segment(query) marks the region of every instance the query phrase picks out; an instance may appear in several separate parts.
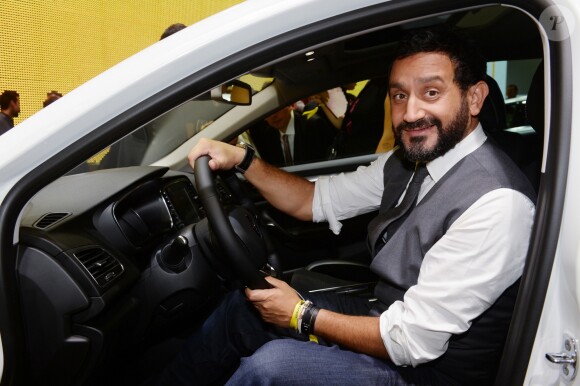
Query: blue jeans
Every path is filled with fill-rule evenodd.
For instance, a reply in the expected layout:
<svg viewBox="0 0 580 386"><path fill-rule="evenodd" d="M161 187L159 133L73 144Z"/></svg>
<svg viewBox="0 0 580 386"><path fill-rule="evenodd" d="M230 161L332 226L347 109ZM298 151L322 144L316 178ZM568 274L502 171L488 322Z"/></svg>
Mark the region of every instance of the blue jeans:
<svg viewBox="0 0 580 386"><path fill-rule="evenodd" d="M290 329L282 329L263 322L256 310L246 299L242 291L235 291L230 294L205 322L201 328L186 342L182 350L161 375L159 385L209 385L226 383L230 385L358 385L435 385L443 384L430 368L413 368L397 367L389 361L350 351L320 340L320 344L310 342ZM319 307L350 315L368 315L372 305L365 299L345 295L325 294L314 294L308 297Z"/></svg>
<svg viewBox="0 0 580 386"><path fill-rule="evenodd" d="M279 339L267 343L250 356L242 358L240 366L227 383L227 386L248 385L258 386L263 385L307 385L311 386L348 385L385 385L392 386L415 385L433 385L434 378L430 371L395 366L392 362L383 360L370 356L341 349L338 345L324 346L309 342L303 342L290 339Z"/></svg>

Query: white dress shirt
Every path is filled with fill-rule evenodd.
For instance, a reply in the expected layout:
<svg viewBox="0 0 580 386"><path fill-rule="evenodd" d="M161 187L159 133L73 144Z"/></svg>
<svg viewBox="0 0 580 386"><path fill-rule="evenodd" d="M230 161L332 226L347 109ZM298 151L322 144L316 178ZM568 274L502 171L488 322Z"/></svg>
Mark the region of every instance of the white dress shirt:
<svg viewBox="0 0 580 386"><path fill-rule="evenodd" d="M391 359L397 365L416 365L436 359L446 351L450 337L468 330L473 320L491 306L503 292L521 276L528 246L536 206L522 193L506 188L491 191L480 198L453 223L444 236L427 251L421 266L417 284L408 289L403 300L395 302L380 317L380 330L383 341ZM316 183L313 204L313 218L315 222L328 221L331 230L338 235L341 227L340 220L379 209L383 191L383 171L385 162L394 152L390 151L381 156L368 167L361 167L352 173L320 178ZM479 126L445 155L426 164L429 174L421 186L418 201L459 161L482 145L486 139L483 129Z"/></svg>

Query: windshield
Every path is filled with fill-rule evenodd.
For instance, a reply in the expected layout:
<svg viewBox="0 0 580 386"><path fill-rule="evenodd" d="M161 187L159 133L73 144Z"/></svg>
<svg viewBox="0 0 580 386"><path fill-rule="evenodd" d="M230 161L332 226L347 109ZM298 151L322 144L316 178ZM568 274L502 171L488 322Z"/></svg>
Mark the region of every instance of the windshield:
<svg viewBox="0 0 580 386"><path fill-rule="evenodd" d="M131 166L148 165L166 156L190 138L207 127L224 114L236 106L235 105L207 99L207 97L198 97L190 100L170 110L144 125L138 128L128 135L94 155L78 166L70 174L75 174L89 171ZM256 78L249 75L245 75L239 79L251 85L254 93L261 91L271 80L265 82L265 78Z"/></svg>

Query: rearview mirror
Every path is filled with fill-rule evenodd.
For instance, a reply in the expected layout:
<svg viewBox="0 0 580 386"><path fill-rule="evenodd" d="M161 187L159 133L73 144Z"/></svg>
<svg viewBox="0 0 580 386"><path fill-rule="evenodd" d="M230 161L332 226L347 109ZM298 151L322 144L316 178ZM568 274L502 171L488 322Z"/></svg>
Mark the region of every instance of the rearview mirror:
<svg viewBox="0 0 580 386"><path fill-rule="evenodd" d="M233 80L231 81L211 90L211 99L215 101L229 103L227 104L242 105L250 105L252 100L252 87L247 83L237 80Z"/></svg>

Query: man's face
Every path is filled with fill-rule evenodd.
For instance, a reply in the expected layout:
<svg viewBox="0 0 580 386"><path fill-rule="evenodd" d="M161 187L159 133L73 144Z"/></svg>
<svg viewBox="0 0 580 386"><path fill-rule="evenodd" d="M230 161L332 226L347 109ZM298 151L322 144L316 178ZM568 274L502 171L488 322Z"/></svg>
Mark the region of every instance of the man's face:
<svg viewBox="0 0 580 386"><path fill-rule="evenodd" d="M414 161L428 162L444 154L452 148L476 127L478 121L471 116L479 114L479 109L475 112L472 107L470 90L463 93L454 81L454 66L448 56L440 53L419 53L406 58L395 61L391 73L389 85L393 126L395 136L404 149L408 159Z"/></svg>
<svg viewBox="0 0 580 386"><path fill-rule="evenodd" d="M291 117L291 111L292 107L288 106L276 112L269 116L265 119L268 124L269 125L279 130L280 132L285 133L289 122Z"/></svg>
<svg viewBox="0 0 580 386"><path fill-rule="evenodd" d="M15 98L17 99L11 102L12 106L12 117L14 118L18 117L20 110L20 102L19 98Z"/></svg>
<svg viewBox="0 0 580 386"><path fill-rule="evenodd" d="M517 88L512 85L509 85L506 90L506 94L507 98L513 98L517 96Z"/></svg>

